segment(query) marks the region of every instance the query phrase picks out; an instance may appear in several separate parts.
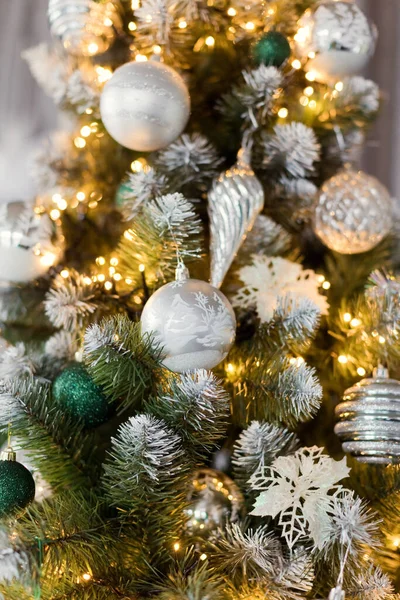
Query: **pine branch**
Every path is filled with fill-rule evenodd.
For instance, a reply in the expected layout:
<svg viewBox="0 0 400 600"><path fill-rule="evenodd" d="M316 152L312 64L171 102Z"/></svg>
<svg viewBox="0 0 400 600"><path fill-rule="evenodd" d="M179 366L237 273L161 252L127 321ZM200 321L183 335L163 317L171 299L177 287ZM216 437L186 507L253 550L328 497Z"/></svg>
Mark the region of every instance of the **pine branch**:
<svg viewBox="0 0 400 600"><path fill-rule="evenodd" d="M260 527L255 530L244 531L237 523L227 526L215 540L211 542L209 555L210 563L216 571L222 571L228 574L230 579L238 586L249 581L258 581L269 578L282 568L283 561L281 545L278 539L264 527Z"/></svg>
<svg viewBox="0 0 400 600"><path fill-rule="evenodd" d="M169 510L168 501L173 503L179 495L189 467L186 463L185 456L180 437L170 429L160 420L143 414L132 417L119 428L117 436L112 440L112 447L109 457L104 466L103 484L113 505L141 512L149 502L165 503L164 510Z"/></svg>
<svg viewBox="0 0 400 600"><path fill-rule="evenodd" d="M176 261L177 251L185 262L189 262L201 256L201 224L191 204L179 192L159 197L145 205L123 237L118 248L119 265L120 271L124 278L130 278L135 286L140 284L142 275L139 269L139 265L144 265L147 284L153 286L158 279L173 278Z"/></svg>
<svg viewBox="0 0 400 600"><path fill-rule="evenodd" d="M231 379L234 393L233 402L233 416L236 422L243 426L252 420L268 421L292 429L296 427L298 423L311 419L319 409L322 397L322 388L317 379L315 369L299 361L291 362L284 356L274 356L266 360L263 355L263 350L255 346L252 356L243 361L240 357L235 367L235 372ZM234 363L234 355L230 360Z"/></svg>
<svg viewBox="0 0 400 600"><path fill-rule="evenodd" d="M236 479L240 485L247 488L249 479L261 466L266 466L272 463L276 457L293 453L298 447L299 441L296 435L283 428L267 423L261 423L257 421L253 421L240 435L234 446L232 461Z"/></svg>
<svg viewBox="0 0 400 600"><path fill-rule="evenodd" d="M34 465L40 472L43 477L51 486L54 491L67 488L74 489L87 486L89 477L96 478L96 470L92 465L89 472L86 464L90 459L95 449L91 439L83 430L83 426L68 417L52 402L48 385L39 382L35 380L22 380L0 389L0 403L2 407L0 414L0 427L3 432L7 431L8 424L12 421L13 433L18 439L19 445L26 450Z"/></svg>
<svg viewBox="0 0 400 600"><path fill-rule="evenodd" d="M140 403L152 389L156 376L156 370L160 369L162 352L161 348L157 347L149 336L142 336L140 332L140 324L130 321L126 315L117 315L103 319L99 324L93 324L87 329L84 340L84 358L88 369L95 382L102 387L104 392L111 401L121 400L121 407L126 408Z"/></svg>
<svg viewBox="0 0 400 600"><path fill-rule="evenodd" d="M266 325L260 327L260 335L264 335L268 338L271 345L274 344L278 348L286 348L295 355L305 352L308 348L319 327L320 315L320 310L312 301L307 298L299 298L288 294L278 298L277 306L274 310L272 320Z"/></svg>
<svg viewBox="0 0 400 600"><path fill-rule="evenodd" d="M196 457L202 459L207 455L222 437L226 430L229 414L229 397L218 379L210 372L203 370L196 370L170 379L167 389L160 387L156 397L145 404L146 411L161 419L176 432L180 434L188 450Z"/></svg>

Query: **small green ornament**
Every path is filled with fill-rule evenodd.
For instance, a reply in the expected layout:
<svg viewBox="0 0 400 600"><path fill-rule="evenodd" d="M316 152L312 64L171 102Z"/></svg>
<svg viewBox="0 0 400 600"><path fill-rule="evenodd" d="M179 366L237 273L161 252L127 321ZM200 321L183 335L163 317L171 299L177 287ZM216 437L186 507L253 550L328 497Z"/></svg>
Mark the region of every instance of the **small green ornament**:
<svg viewBox="0 0 400 600"><path fill-rule="evenodd" d="M269 31L261 36L261 38L257 41L253 47L253 56L254 60L257 65L263 64L265 65L279 67L289 58L291 51L289 43L286 37L280 33L275 31Z"/></svg>
<svg viewBox="0 0 400 600"><path fill-rule="evenodd" d="M35 494L35 483L31 472L23 465L16 461L16 456L10 447L2 454L0 462L0 518L10 516L18 512L23 509L34 500Z"/></svg>
<svg viewBox="0 0 400 600"><path fill-rule="evenodd" d="M121 182L116 191L115 198L115 205L118 207L122 207L128 199L132 199L133 196L131 187L130 186L128 181L124 181L122 182Z"/></svg>
<svg viewBox="0 0 400 600"><path fill-rule="evenodd" d="M87 427L94 427L103 423L107 420L109 412L109 405L107 399L98 385L93 380L83 365L79 363L72 363L63 370L53 383L52 391L54 400L69 414L73 417L82 420Z"/></svg>

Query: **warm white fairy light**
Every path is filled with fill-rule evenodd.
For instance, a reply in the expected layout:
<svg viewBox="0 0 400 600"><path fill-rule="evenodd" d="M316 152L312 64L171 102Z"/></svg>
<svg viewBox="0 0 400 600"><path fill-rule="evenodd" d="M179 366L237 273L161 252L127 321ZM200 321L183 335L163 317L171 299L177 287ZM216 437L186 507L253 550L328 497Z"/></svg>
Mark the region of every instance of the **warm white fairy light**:
<svg viewBox="0 0 400 600"><path fill-rule="evenodd" d="M352 318L351 314L347 312L343 315L343 318L344 322L348 323L351 322Z"/></svg>
<svg viewBox="0 0 400 600"><path fill-rule="evenodd" d="M187 28L187 22L184 20L180 20L178 24L178 27L181 29L183 29Z"/></svg>
<svg viewBox="0 0 400 600"><path fill-rule="evenodd" d="M307 80L311 82L315 81L316 77L316 73L313 71L308 71L305 76Z"/></svg>
<svg viewBox="0 0 400 600"><path fill-rule="evenodd" d="M361 325L362 321L359 319L355 317L356 318L351 319L350 324L353 327L357 327Z"/></svg>
<svg viewBox="0 0 400 600"><path fill-rule="evenodd" d="M140 264L138 268L141 273L142 271L142 274L145 270L145 266L144 264Z"/></svg>
<svg viewBox="0 0 400 600"><path fill-rule="evenodd" d="M339 355L338 358L338 362L342 364L347 364L348 362L348 357L345 355Z"/></svg>
<svg viewBox="0 0 400 600"><path fill-rule="evenodd" d="M284 119L285 118L288 116L288 109L285 107L283 107L279 109L278 114L279 117Z"/></svg>
<svg viewBox="0 0 400 600"><path fill-rule="evenodd" d="M291 64L292 64L292 67L297 70L301 69L301 65L302 67L300 60L296 59L294 59Z"/></svg>
<svg viewBox="0 0 400 600"><path fill-rule="evenodd" d="M326 290L330 289L331 285L332 284L328 281L324 281L322 284L322 288Z"/></svg>
<svg viewBox="0 0 400 600"><path fill-rule="evenodd" d="M307 86L303 91L306 96L311 96L314 92L314 88L311 86Z"/></svg>
<svg viewBox="0 0 400 600"><path fill-rule="evenodd" d="M215 43L215 40L213 36L208 36L205 40L205 44L209 47L214 47Z"/></svg>
<svg viewBox="0 0 400 600"><path fill-rule="evenodd" d="M80 191L76 193L76 198L80 201L81 201L85 200L86 196L86 194L84 192Z"/></svg>
<svg viewBox="0 0 400 600"><path fill-rule="evenodd" d="M50 211L50 218L55 221L62 215L58 209L54 209Z"/></svg>
<svg viewBox="0 0 400 600"><path fill-rule="evenodd" d="M366 370L362 367L358 367L357 370L357 374L362 377L365 376L366 372Z"/></svg>
<svg viewBox="0 0 400 600"><path fill-rule="evenodd" d="M74 139L74 144L77 148L81 149L85 147L86 145L86 140L79 136Z"/></svg>
<svg viewBox="0 0 400 600"><path fill-rule="evenodd" d="M69 277L69 273L68 269L63 269L60 273L61 277L65 279Z"/></svg>
<svg viewBox="0 0 400 600"><path fill-rule="evenodd" d="M343 82L341 81L337 81L335 85L335 89L339 92L341 92L343 90L344 86Z"/></svg>
<svg viewBox="0 0 400 600"><path fill-rule="evenodd" d="M227 10L227 14L232 17L236 16L237 12L235 8L231 7Z"/></svg>
<svg viewBox="0 0 400 600"><path fill-rule="evenodd" d="M173 546L174 551L177 551L175 552L179 551L180 547L180 543L179 542L175 542Z"/></svg>
<svg viewBox="0 0 400 600"><path fill-rule="evenodd" d="M98 49L99 48L97 43L93 42L89 44L88 49L88 53L91 55L93 55L97 53Z"/></svg>
<svg viewBox="0 0 400 600"><path fill-rule="evenodd" d="M135 22L132 21L128 23L128 29L131 31L135 31L137 28L137 26Z"/></svg>

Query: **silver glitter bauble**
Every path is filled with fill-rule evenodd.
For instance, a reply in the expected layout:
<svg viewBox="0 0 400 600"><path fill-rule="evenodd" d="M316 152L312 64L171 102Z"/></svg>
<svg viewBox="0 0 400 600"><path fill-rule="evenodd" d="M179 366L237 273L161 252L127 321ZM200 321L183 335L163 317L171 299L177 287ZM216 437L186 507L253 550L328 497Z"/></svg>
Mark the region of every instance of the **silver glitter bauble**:
<svg viewBox="0 0 400 600"><path fill-rule="evenodd" d="M323 184L320 191L315 213L314 227L315 232L325 245L334 251L345 254L354 254L368 251L375 247L390 231L392 223L392 201L388 191L377 179L361 171L356 171L350 168L345 168L332 177Z"/></svg>
<svg viewBox="0 0 400 600"><path fill-rule="evenodd" d="M237 163L230 169L221 174L214 181L208 194L208 209L210 228L210 236L211 272L210 281L215 287L220 287L237 253L254 223L264 204L264 194L262 185L249 165L248 158L243 150L239 153Z"/></svg>
<svg viewBox="0 0 400 600"><path fill-rule="evenodd" d="M373 24L356 4L341 1L330 0L317 3L314 7L307 10L298 21L299 28L294 37L296 52L300 58L307 59L305 69L314 73L316 80L323 82L334 81L360 72L366 65L375 48L376 38L376 29Z"/></svg>
<svg viewBox="0 0 400 600"><path fill-rule="evenodd" d="M188 518L185 530L191 535L206 538L218 529L223 529L227 525L235 522L244 516L244 498L236 483L226 475L218 471L207 468L195 471L188 496L189 505L186 511Z"/></svg>
<svg viewBox="0 0 400 600"><path fill-rule="evenodd" d="M145 62L130 62L118 68L106 84L101 95L100 107L101 117L108 133L120 144L132 150L143 152L155 151L165 147L176 139L184 129L190 116L190 97L186 86L180 75L170 67L155 60Z"/></svg>
<svg viewBox="0 0 400 600"><path fill-rule="evenodd" d="M56 264L60 258L62 251L61 235L59 229L46 213L36 213L31 205L16 201L1 205L0 210L0 281L8 283L26 283L44 275L52 265Z"/></svg>
<svg viewBox="0 0 400 600"><path fill-rule="evenodd" d="M236 321L234 312L228 300L221 292L205 281L185 278L186 273L179 274L180 279L163 286L152 295L144 307L141 318L142 334L152 333L156 342L164 348L163 365L174 372L184 372L194 369L211 369L221 362L227 355L234 342L236 329Z"/></svg>
<svg viewBox="0 0 400 600"><path fill-rule="evenodd" d="M389 379L388 370L379 368L374 371L373 377L361 380L357 384L345 391L343 402L336 407L336 416L339 420L335 427L335 432L341 439L344 452L351 454L361 462L368 463L380 463L387 464L400 463L400 381Z"/></svg>
<svg viewBox="0 0 400 600"><path fill-rule="evenodd" d="M48 17L52 36L60 41L65 49L72 55L81 56L93 56L105 52L110 46L116 35L116 29L121 28L122 24L118 1L97 2L92 0L49 0L48 11Z"/></svg>

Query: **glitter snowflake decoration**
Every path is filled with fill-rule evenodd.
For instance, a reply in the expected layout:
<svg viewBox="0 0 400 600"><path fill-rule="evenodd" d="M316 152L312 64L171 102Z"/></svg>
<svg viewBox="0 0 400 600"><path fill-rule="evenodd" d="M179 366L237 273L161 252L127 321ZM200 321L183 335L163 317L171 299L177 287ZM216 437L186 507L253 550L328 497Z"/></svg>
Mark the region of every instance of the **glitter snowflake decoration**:
<svg viewBox="0 0 400 600"><path fill-rule="evenodd" d="M337 483L349 474L350 469L346 465L346 459L337 462L323 453L323 449L315 446L302 448L291 456L277 458L270 467L261 467L250 479L251 488L255 491L261 491L255 502L254 508L251 514L259 516L270 516L274 518L279 515L279 524L282 528L282 535L285 539L290 550L300 540L306 538L315 539L316 531L330 519L326 509L327 499L340 492L343 488Z"/></svg>
<svg viewBox="0 0 400 600"><path fill-rule="evenodd" d="M274 311L279 303L279 299L289 294L294 298L307 298L315 304L322 314L327 314L329 306L326 297L319 293L320 283L315 272L311 270L304 270L301 265L280 257L272 257L257 255L253 255L253 264L242 267L238 272L240 280L245 284L232 299L234 306L246 309L255 308L261 321L268 322L272 317Z"/></svg>
<svg viewBox="0 0 400 600"><path fill-rule="evenodd" d="M275 126L272 134L267 134L263 139L264 157L263 164L266 166L274 166L279 165L291 176L297 178L304 178L314 172L314 163L318 161L320 156L320 147L313 129L299 122L292 122L292 123Z"/></svg>

